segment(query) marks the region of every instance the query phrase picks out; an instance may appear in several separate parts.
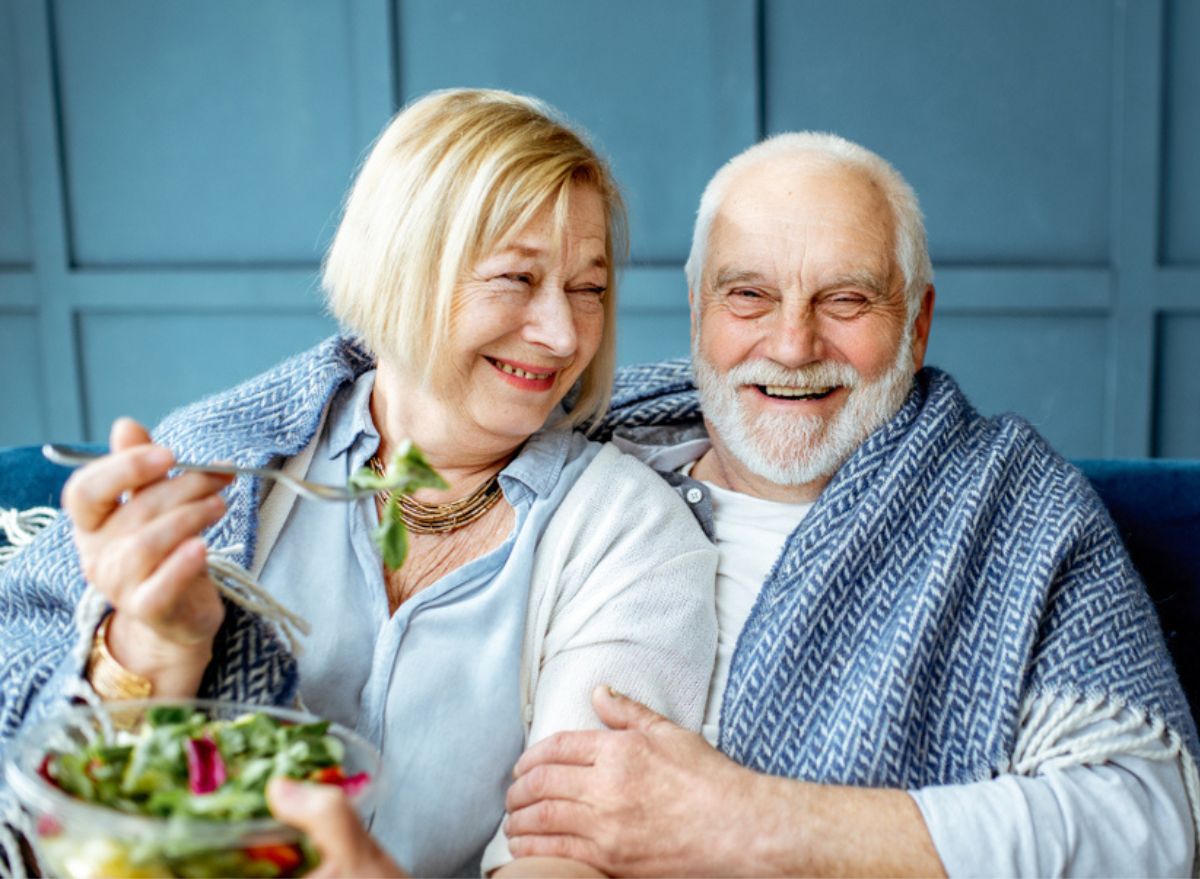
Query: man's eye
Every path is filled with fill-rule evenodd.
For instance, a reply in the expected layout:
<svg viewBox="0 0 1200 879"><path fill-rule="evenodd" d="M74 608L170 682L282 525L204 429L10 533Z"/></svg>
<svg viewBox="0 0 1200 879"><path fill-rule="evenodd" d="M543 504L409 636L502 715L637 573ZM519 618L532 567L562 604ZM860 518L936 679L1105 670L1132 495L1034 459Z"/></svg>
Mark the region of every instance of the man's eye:
<svg viewBox="0 0 1200 879"><path fill-rule="evenodd" d="M858 293L838 293L825 298L823 305L826 310L837 316L852 316L861 312L867 305L868 301L866 297Z"/></svg>
<svg viewBox="0 0 1200 879"><path fill-rule="evenodd" d="M731 291L730 295L737 298L750 299L757 299L762 298L762 294L757 290L745 288L739 288Z"/></svg>
<svg viewBox="0 0 1200 879"><path fill-rule="evenodd" d="M572 288L567 291L570 293L575 293L593 296L598 298L603 296L607 292L607 288L603 286L593 286L587 286Z"/></svg>

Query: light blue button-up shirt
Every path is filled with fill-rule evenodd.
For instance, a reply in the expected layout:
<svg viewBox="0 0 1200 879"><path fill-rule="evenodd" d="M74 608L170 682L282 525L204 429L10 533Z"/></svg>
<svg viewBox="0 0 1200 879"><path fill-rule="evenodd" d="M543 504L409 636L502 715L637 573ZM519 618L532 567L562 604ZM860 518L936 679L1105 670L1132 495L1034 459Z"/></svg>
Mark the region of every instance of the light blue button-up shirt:
<svg viewBox="0 0 1200 879"><path fill-rule="evenodd" d="M567 430L547 430L534 435L499 476L505 498L515 511L515 527L503 545L449 573L402 604L390 618L381 558L370 537L378 519L372 497L353 504L295 503L261 573L261 585L313 624L299 661L301 698L310 711L354 729L382 750L382 796L371 831L401 866L418 875L478 875L480 855L503 818L505 791L524 742L519 689L522 640L534 554L541 535L564 495L601 447ZM335 394L306 478L339 485L364 465L380 444L368 407L375 376L372 370Z"/></svg>

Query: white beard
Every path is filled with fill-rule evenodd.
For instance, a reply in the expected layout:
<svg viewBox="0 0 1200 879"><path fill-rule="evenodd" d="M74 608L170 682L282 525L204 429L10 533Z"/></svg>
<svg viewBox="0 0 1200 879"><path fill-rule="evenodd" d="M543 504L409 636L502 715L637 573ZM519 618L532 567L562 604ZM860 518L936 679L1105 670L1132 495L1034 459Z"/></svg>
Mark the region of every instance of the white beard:
<svg viewBox="0 0 1200 879"><path fill-rule="evenodd" d="M692 363L703 414L730 453L748 470L778 486L801 486L831 476L873 432L892 418L902 405L913 383L912 326L904 334L896 359L885 374L872 382L865 381L849 364L823 361L792 370L766 359L740 363L722 375L701 354L698 336L692 350ZM844 386L850 393L840 410L831 417L774 412L751 417L738 392L743 386L769 384L814 387Z"/></svg>

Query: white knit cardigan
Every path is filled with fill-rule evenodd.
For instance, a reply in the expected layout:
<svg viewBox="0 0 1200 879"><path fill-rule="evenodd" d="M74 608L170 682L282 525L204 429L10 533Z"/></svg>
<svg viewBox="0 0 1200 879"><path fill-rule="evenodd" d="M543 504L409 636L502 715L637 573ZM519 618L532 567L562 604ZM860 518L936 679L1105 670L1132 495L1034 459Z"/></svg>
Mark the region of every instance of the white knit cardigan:
<svg viewBox="0 0 1200 879"><path fill-rule="evenodd" d="M522 653L520 693L527 746L560 730L597 728L601 725L591 706L590 693L597 684L610 685L691 730L701 727L717 638L714 596L717 553L680 497L648 467L607 443L589 464L560 504L540 541L535 555ZM271 491L260 510L258 547L251 574L259 575L296 499L290 491ZM505 835L499 828L483 857L484 875L511 860ZM315 447L315 441L287 462L285 469L302 478Z"/></svg>

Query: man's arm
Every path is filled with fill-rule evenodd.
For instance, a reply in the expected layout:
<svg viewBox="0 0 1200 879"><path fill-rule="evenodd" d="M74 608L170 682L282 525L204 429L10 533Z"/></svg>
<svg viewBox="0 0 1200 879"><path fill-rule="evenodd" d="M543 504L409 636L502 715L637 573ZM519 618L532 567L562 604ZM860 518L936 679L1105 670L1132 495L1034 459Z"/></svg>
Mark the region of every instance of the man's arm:
<svg viewBox="0 0 1200 879"><path fill-rule="evenodd" d="M1003 875L1020 876L1191 875L1195 840L1183 760L1166 738L1150 742L1151 725L1127 707L1112 717L1092 722L1054 741L1063 758L1030 774L1005 774L981 781L928 787L912 792L947 871L954 876ZM1139 748L1110 753L1099 763L1077 763L1078 755L1100 740L1124 730L1127 738L1143 737Z"/></svg>
<svg viewBox="0 0 1200 879"><path fill-rule="evenodd" d="M769 776L740 767L707 744L700 736L681 729L633 701L598 687L593 700L597 713L612 730L558 734L532 747L518 762L508 800L507 832L514 855L566 857L584 861L614 875L815 875L838 874L945 875L919 809L904 791L827 786Z"/></svg>

